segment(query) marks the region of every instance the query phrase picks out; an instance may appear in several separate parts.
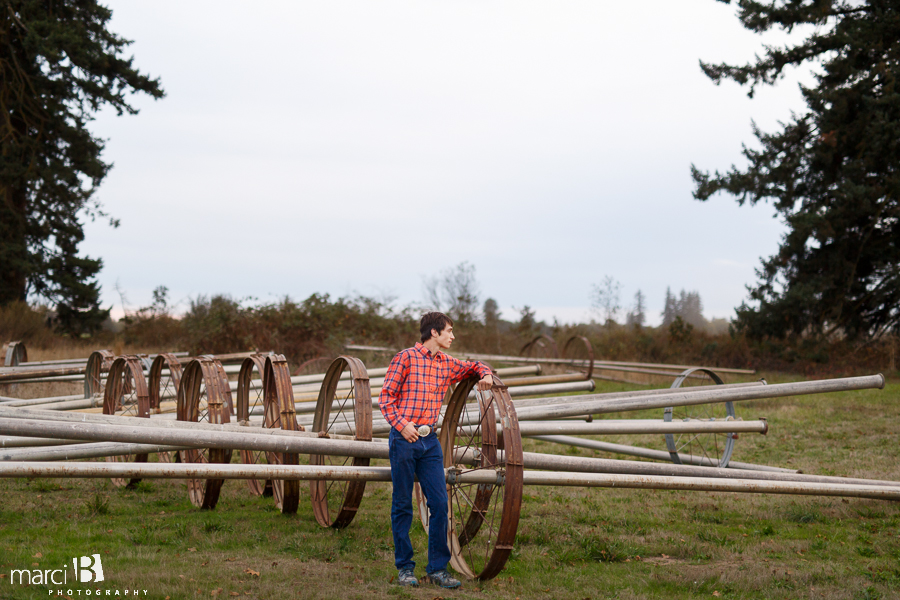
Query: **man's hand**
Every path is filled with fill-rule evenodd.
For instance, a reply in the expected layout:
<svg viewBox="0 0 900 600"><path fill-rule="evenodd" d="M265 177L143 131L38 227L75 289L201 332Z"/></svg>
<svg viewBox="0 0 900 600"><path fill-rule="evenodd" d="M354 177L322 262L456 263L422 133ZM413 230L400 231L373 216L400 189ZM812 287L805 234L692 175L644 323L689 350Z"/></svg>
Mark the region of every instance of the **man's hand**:
<svg viewBox="0 0 900 600"><path fill-rule="evenodd" d="M493 378L492 374L489 374L477 382L476 386L478 390L483 391L489 390L493 384Z"/></svg>
<svg viewBox="0 0 900 600"><path fill-rule="evenodd" d="M418 440L419 437L415 423L408 422L405 427L401 430L401 434L408 442L412 443Z"/></svg>

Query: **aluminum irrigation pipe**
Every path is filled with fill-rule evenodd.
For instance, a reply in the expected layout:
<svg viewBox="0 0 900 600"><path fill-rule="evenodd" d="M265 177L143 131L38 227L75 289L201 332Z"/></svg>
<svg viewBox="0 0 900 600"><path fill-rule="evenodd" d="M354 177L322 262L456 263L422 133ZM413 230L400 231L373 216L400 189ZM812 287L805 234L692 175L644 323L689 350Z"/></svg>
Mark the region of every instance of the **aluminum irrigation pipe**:
<svg viewBox="0 0 900 600"><path fill-rule="evenodd" d="M0 448L15 448L36 447L54 445L65 445L78 444L78 441L47 438L9 436L2 436L0 439Z"/></svg>
<svg viewBox="0 0 900 600"><path fill-rule="evenodd" d="M667 462L671 462L671 456L669 452L627 445L604 442L577 437L556 435L537 435L528 437L532 439L585 448L618 454L634 456ZM787 473L799 473L798 470L733 461L729 461L728 467L737 469L759 471ZM707 457L688 455L679 455L682 462L707 468L711 467L718 468L718 464Z"/></svg>
<svg viewBox="0 0 900 600"><path fill-rule="evenodd" d="M765 420L755 421L711 421L696 420L667 422L647 419L645 420L601 420L589 422L563 422L527 421L519 423L519 430L523 436L564 434L573 435L653 434L718 433L759 433L765 435L769 429ZM498 436L502 429L498 426Z"/></svg>
<svg viewBox="0 0 900 600"><path fill-rule="evenodd" d="M153 463L64 463L0 462L0 477L104 478L241 479L390 481L390 467L356 467L292 465L268 465ZM523 485L535 485L700 491L789 494L869 498L883 500L900 500L900 483L897 487L754 480L734 480L619 474L563 473L529 471L524 473ZM447 478L459 483L494 485L498 483L498 473L492 470L452 471L447 472Z"/></svg>
<svg viewBox="0 0 900 600"><path fill-rule="evenodd" d="M359 457L372 457L372 452L379 453L383 443L308 437L294 434L287 436L261 434L259 430L244 432L196 430L185 430L125 425L110 425L90 423L63 423L47 421L35 422L20 419L0 418L0 435L19 435L68 439L168 445L182 445L199 447L306 454L317 454Z"/></svg>
<svg viewBox="0 0 900 600"><path fill-rule="evenodd" d="M682 465L670 463L663 464L629 460L557 455L531 452L523 453L526 468L552 471L660 475L679 477L708 477L730 479L743 479L850 484L887 486L892 487L900 485L900 483L892 481L824 476L777 472L768 472L740 469Z"/></svg>
<svg viewBox="0 0 900 600"><path fill-rule="evenodd" d="M197 431L248 433L263 435L293 437L319 437L316 433L307 431L303 432L286 431L278 429L261 428L261 422L252 422L246 425L238 423L222 424L217 424L202 422L189 422L154 418L146 419L116 415L72 413L39 410L19 409L5 409L0 406L0 417L38 422L42 421L62 423L88 423L118 425L124 425L130 427L158 428ZM356 439L352 436L342 436L338 434L330 434L332 439Z"/></svg>
<svg viewBox="0 0 900 600"><path fill-rule="evenodd" d="M97 442L55 447L25 448L5 451L0 450L0 462L7 461L59 461L98 458L139 454L145 454L184 450L189 446L168 446L149 444L125 443Z"/></svg>
<svg viewBox="0 0 900 600"><path fill-rule="evenodd" d="M733 401L732 402L822 393L849 391L867 389L883 389L885 380L882 374L868 376L766 385L762 386L719 389L725 386L703 386L699 388L669 390L668 394L646 394L623 399L606 399L593 394L593 399L582 397L579 402L543 407L529 407L516 411L520 420L551 419L566 416L580 415L585 413L596 414L659 408L671 406L686 406Z"/></svg>
<svg viewBox="0 0 900 600"><path fill-rule="evenodd" d="M577 366L587 366L587 361L580 359L552 358L533 358L517 356L497 355L470 353L460 353L457 357L484 361L547 364L557 364ZM594 360L594 368L598 368L602 365L633 367L661 368L682 371L697 366L683 365L671 365L659 363L633 363L627 362ZM722 373L745 374L755 374L756 370L725 368L706 367Z"/></svg>

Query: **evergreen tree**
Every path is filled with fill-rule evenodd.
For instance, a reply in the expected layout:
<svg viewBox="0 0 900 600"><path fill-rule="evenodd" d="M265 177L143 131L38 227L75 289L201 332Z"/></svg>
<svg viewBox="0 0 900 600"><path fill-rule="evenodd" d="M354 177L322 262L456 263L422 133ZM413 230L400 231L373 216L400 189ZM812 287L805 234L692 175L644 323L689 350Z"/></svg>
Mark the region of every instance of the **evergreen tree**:
<svg viewBox="0 0 900 600"><path fill-rule="evenodd" d="M739 0L738 17L745 27L759 34L775 27L788 31L805 24L816 26L805 39L779 47L766 45L763 55L745 66L700 63L703 70L716 84L728 78L748 87L751 98L757 85L777 83L788 66L817 65L814 87L800 87L808 108L772 134L753 128L760 148L743 148L749 166L711 175L692 166L696 199L705 200L720 190L735 195L739 204L770 200L789 228L776 255L764 260L757 272L759 280L750 290L750 301L737 308L737 327L753 337L781 337L800 333L827 334L838 330L852 337L900 330L900 87L900 3L896 0L774 0L767 3Z"/></svg>
<svg viewBox="0 0 900 600"><path fill-rule="evenodd" d="M107 217L93 194L111 167L100 158L105 143L92 135L86 126L102 106L110 105L120 114L138 112L126 102L126 94L141 91L160 99L164 94L158 81L141 74L121 54L130 42L107 30L112 11L91 0L48 2L42 0L1 0L0 5L0 217L0 306L35 295L56 303L61 326L73 334L96 329L109 312L99 308L99 286L94 278L102 266L101 260L78 255L78 247L84 238L81 218Z"/></svg>
<svg viewBox="0 0 900 600"><path fill-rule="evenodd" d="M645 324L646 319L645 310L646 312L645 298L641 290L638 290L634 297L634 304L631 311L626 315L626 325L630 325L639 328Z"/></svg>
<svg viewBox="0 0 900 600"><path fill-rule="evenodd" d="M667 287L664 303L662 326L669 326L675 319L678 316L677 311L677 298L672 294L671 289Z"/></svg>

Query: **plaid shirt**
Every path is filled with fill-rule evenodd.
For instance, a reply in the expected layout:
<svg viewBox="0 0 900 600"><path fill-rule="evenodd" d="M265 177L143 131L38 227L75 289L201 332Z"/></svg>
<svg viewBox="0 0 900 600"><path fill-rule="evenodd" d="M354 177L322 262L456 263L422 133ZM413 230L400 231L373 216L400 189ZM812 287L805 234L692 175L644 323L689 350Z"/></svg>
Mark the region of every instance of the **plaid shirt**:
<svg viewBox="0 0 900 600"><path fill-rule="evenodd" d="M461 361L442 352L433 355L423 344L417 343L415 347L401 351L392 359L385 376L379 399L379 407L386 420L400 432L410 421L420 425L434 425L438 419L443 399L450 384L476 374L481 378L491 373L490 369L482 363Z"/></svg>

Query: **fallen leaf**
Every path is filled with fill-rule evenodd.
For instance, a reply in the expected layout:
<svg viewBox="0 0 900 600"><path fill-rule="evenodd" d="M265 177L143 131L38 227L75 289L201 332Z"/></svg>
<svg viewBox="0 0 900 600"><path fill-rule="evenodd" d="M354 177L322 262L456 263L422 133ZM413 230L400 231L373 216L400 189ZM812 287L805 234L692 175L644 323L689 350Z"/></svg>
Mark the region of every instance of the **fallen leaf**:
<svg viewBox="0 0 900 600"><path fill-rule="evenodd" d="M201 566L205 566L209 564L208 561L207 562L203 562L201 565Z"/></svg>
<svg viewBox="0 0 900 600"><path fill-rule="evenodd" d="M720 597L721 595L719 591L715 590L712 594L713 596Z"/></svg>
<svg viewBox="0 0 900 600"><path fill-rule="evenodd" d="M232 557L230 558L226 558L225 561L228 562L232 562L237 560L237 559Z"/></svg>
<svg viewBox="0 0 900 600"><path fill-rule="evenodd" d="M31 566L39 566L39 563L35 562L31 564L33 565Z"/></svg>
<svg viewBox="0 0 900 600"><path fill-rule="evenodd" d="M239 596L240 594L236 592L232 592L231 591L230 596Z"/></svg>
<svg viewBox="0 0 900 600"><path fill-rule="evenodd" d="M111 529L106 531L108 532L106 533L113 533L113 530Z"/></svg>
<svg viewBox="0 0 900 600"><path fill-rule="evenodd" d="M223 588L218 588L216 589L211 591L211 596L218 596L223 590Z"/></svg>
<svg viewBox="0 0 900 600"><path fill-rule="evenodd" d="M274 567L278 565L278 562L273 562L272 565Z"/></svg>
<svg viewBox="0 0 900 600"><path fill-rule="evenodd" d="M195 548L191 547L187 549L189 550L187 551L191 552L195 552L198 550Z"/></svg>
<svg viewBox="0 0 900 600"><path fill-rule="evenodd" d="M248 568L244 570L244 573L249 574L249 575L258 577L261 576L259 572Z"/></svg>
<svg viewBox="0 0 900 600"><path fill-rule="evenodd" d="M183 575L179 575L179 577L183 579L187 577L186 576L182 574Z"/></svg>
<svg viewBox="0 0 900 600"><path fill-rule="evenodd" d="M42 558L42 553L38 552L34 555L32 556L35 558Z"/></svg>

